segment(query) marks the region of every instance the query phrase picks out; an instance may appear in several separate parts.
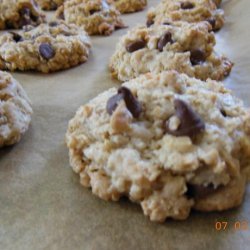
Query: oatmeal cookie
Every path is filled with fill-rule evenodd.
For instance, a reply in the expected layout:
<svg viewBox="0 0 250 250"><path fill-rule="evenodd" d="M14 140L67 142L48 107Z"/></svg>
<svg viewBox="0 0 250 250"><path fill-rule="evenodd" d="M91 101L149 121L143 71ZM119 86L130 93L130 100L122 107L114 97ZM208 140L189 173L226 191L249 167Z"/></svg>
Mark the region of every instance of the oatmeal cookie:
<svg viewBox="0 0 250 250"><path fill-rule="evenodd" d="M3 69L13 71L18 70L22 71L31 70L47 73L72 67L87 61L89 55L89 51L91 46L89 38L86 32L74 25L65 24L63 21L57 21L46 24L42 24L37 27L29 26L24 30L18 33L10 32L0 36L0 69Z"/></svg>
<svg viewBox="0 0 250 250"><path fill-rule="evenodd" d="M116 50L110 61L110 69L113 76L121 81L125 81L136 77L143 73L152 72L157 72L173 69L178 71L203 80L210 78L216 80L220 80L229 74L233 65L226 57L219 55L214 51L215 39L213 32L209 32L211 28L210 24L206 22L195 23L179 22L175 22L162 25L154 25L149 27L143 26L139 26L129 31L126 35L122 37L117 45Z"/></svg>
<svg viewBox="0 0 250 250"><path fill-rule="evenodd" d="M178 0L164 0L158 5L154 8L152 8L148 11L147 18L147 24L148 26L154 23L158 24L165 23L173 21L180 21L193 22L208 21L212 26L214 31L218 30L223 26L224 22L224 14L223 10L217 8L213 0L192 0L188 1Z"/></svg>
<svg viewBox="0 0 250 250"><path fill-rule="evenodd" d="M0 147L12 145L20 141L21 137L28 130L31 120L32 110L31 106L30 101L25 92L19 83L8 73L0 71Z"/></svg>
<svg viewBox="0 0 250 250"><path fill-rule="evenodd" d="M45 16L41 11L34 0L0 0L0 30L9 29L16 29L21 28L26 25L32 25L36 26L45 21Z"/></svg>
<svg viewBox="0 0 250 250"><path fill-rule="evenodd" d="M123 22L120 17L120 12L116 10L113 6L108 4L105 0L68 0L57 10L56 15L57 18L65 20L68 23L73 23L79 26L84 28L89 35L109 35L116 29L125 27Z"/></svg>
<svg viewBox="0 0 250 250"><path fill-rule="evenodd" d="M224 210L237 206L242 202L246 181L246 173L250 165L250 114L241 101L233 96L221 83L209 79L205 82L174 71L166 71L158 74L148 73L123 84L118 90L113 88L106 91L78 109L74 118L70 121L66 135L66 142L69 149L70 163L74 171L80 175L80 181L83 186L91 188L93 193L103 199L116 201L125 195L132 201L140 204L145 215L149 216L152 221L163 222L166 218L185 219L189 216L191 209L206 211Z"/></svg>
<svg viewBox="0 0 250 250"><path fill-rule="evenodd" d="M140 11L144 9L147 5L147 0L109 0L109 2L113 4L120 12L121 13L130 13Z"/></svg>
<svg viewBox="0 0 250 250"><path fill-rule="evenodd" d="M40 5L42 9L47 10L55 10L64 3L65 0L37 0L38 4Z"/></svg>

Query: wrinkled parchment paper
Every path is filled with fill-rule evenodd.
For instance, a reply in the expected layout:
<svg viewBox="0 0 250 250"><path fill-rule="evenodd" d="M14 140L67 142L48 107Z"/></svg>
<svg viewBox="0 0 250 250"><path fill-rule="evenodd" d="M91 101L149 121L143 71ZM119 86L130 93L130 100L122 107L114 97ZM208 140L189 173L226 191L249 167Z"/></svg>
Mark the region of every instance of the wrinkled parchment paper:
<svg viewBox="0 0 250 250"><path fill-rule="evenodd" d="M137 249L149 250L200 249L250 249L250 187L248 187L244 203L240 208L226 212L205 214L193 212L188 220L180 222L168 220L163 224L151 223L142 213L140 207L125 200L118 202L105 202L92 195L90 190L83 188L79 183L79 178L70 168L68 158L68 152L64 144L64 136L67 126L68 120L73 117L77 108L104 90L117 84L111 79L107 69L108 61L120 36L126 32L126 29L117 31L110 37L93 37L93 50L88 62L78 67L65 71L49 75L30 73L15 73L14 75L23 85L33 103L34 114L31 127L18 145L0 151L0 249L4 250L49 249L126 250ZM225 11L227 20L225 26L217 35L217 49L225 54L235 62L235 66L230 77L224 82L239 97L244 99L246 105L250 107L250 45L249 18L250 0L225 0L222 6ZM146 11L134 14L124 15L125 22L131 27L139 23L145 22ZM234 226L237 221L247 221L249 230L235 230ZM228 223L226 229L217 231L214 224L218 221ZM152 0L148 2L150 6L160 1Z"/></svg>

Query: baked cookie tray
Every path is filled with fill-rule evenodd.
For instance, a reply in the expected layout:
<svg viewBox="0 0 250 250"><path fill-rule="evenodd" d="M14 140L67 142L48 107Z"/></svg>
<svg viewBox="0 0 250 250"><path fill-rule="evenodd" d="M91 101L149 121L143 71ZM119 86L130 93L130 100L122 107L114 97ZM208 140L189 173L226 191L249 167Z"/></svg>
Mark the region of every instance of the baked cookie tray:
<svg viewBox="0 0 250 250"><path fill-rule="evenodd" d="M143 214L140 207L124 199L118 202L106 202L92 195L91 191L81 186L79 182L79 176L73 172L69 165L68 152L64 142L64 137L69 120L73 117L78 107L108 88L119 85L110 77L108 69L108 62L114 51L118 38L128 30L124 29L114 32L110 37L92 37L93 48L88 62L72 69L51 74L25 73L14 73L13 76L23 85L33 104L34 113L31 127L19 143L15 146L0 150L0 249L18 249L124 249L248 249L250 244L250 185L248 186L242 206L237 209L219 213L203 213L193 212L187 220L181 221L168 220L162 224L150 222ZM227 55L235 64L231 74L225 81L226 86L231 89L239 97L244 100L246 106L250 107L250 45L249 18L250 1L246 0L236 1L225 0L222 6L226 15L226 25L216 34L218 51ZM147 8L142 12L127 15L123 15L123 19L130 28L139 23L145 23ZM159 1L151 0L149 6L155 5Z"/></svg>

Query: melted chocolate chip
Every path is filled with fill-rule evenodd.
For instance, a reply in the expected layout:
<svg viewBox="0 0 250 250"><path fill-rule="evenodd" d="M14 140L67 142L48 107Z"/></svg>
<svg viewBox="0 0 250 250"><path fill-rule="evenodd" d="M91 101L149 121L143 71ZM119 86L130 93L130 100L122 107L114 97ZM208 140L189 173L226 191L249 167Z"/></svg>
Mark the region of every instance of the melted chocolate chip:
<svg viewBox="0 0 250 250"><path fill-rule="evenodd" d="M203 198L215 192L218 188L217 189L211 184L206 187L201 185L197 185L189 184L187 186L188 189L186 195L190 198Z"/></svg>
<svg viewBox="0 0 250 250"><path fill-rule="evenodd" d="M112 115L113 111L114 112L118 105L120 101L124 99L124 98L123 94L119 94L119 93L115 95L110 98L107 103L106 109L109 114Z"/></svg>
<svg viewBox="0 0 250 250"><path fill-rule="evenodd" d="M9 32L12 34L13 38L14 41L18 43L19 42L23 41L23 40L22 36L15 32Z"/></svg>
<svg viewBox="0 0 250 250"><path fill-rule="evenodd" d="M141 112L142 112L142 108L141 105L138 100L137 100L129 89L125 87L121 87L118 89L118 93L121 94L123 94L124 98L124 100L128 109L132 114L134 118L138 118Z"/></svg>
<svg viewBox="0 0 250 250"><path fill-rule="evenodd" d="M225 110L220 110L221 114L225 117L227 117L227 114Z"/></svg>
<svg viewBox="0 0 250 250"><path fill-rule="evenodd" d="M51 21L50 23L49 21L49 26L54 27L56 27L58 24L59 23L55 21Z"/></svg>
<svg viewBox="0 0 250 250"><path fill-rule="evenodd" d="M127 44L126 49L127 51L131 53L135 51L139 50L145 47L146 45L146 41L145 41L141 39L138 40L134 41L133 41Z"/></svg>
<svg viewBox="0 0 250 250"><path fill-rule="evenodd" d="M154 20L152 19L148 19L146 23L146 26L149 27L153 25L154 24Z"/></svg>
<svg viewBox="0 0 250 250"><path fill-rule="evenodd" d="M199 49L195 49L197 50L193 50L189 53L191 53L190 56L190 60L192 64L192 65L196 65L200 64L206 60L206 56L204 52L205 51L203 51Z"/></svg>
<svg viewBox="0 0 250 250"><path fill-rule="evenodd" d="M194 8L194 4L188 1L184 2L181 3L181 8L185 10L187 9L191 9Z"/></svg>
<svg viewBox="0 0 250 250"><path fill-rule="evenodd" d="M99 10L95 9L93 9L89 11L90 15L94 15L92 14L99 12Z"/></svg>
<svg viewBox="0 0 250 250"><path fill-rule="evenodd" d="M186 136L193 137L205 130L205 124L200 116L193 110L191 106L190 106L185 102L180 99L175 99L174 103L175 109L176 110L175 114L179 119L180 120L180 124L177 130L171 130L169 127L169 123L167 120L166 125L166 132L172 135L177 136Z"/></svg>
<svg viewBox="0 0 250 250"><path fill-rule="evenodd" d="M138 118L141 112L142 112L142 108L141 105L138 100L137 100L129 89L125 87L120 87L117 94L113 96L108 100L106 108L108 113L111 115L115 110L122 99L124 100L127 108L130 111L134 118Z"/></svg>
<svg viewBox="0 0 250 250"><path fill-rule="evenodd" d="M42 43L39 47L39 51L40 55L45 59L48 60L54 57L55 53L55 52L52 46L48 43Z"/></svg>
<svg viewBox="0 0 250 250"><path fill-rule="evenodd" d="M163 51L163 49L167 43L173 43L172 38L172 34L169 32L167 32L163 34L160 38L158 42L157 47L159 51Z"/></svg>

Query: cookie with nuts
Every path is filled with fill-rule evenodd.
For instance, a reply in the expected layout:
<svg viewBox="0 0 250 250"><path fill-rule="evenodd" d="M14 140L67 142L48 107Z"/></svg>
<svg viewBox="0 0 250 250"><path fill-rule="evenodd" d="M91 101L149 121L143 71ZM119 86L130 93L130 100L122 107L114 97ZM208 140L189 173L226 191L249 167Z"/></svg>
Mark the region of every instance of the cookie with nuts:
<svg viewBox="0 0 250 250"><path fill-rule="evenodd" d="M187 0L189 1L181 0L162 0L157 6L150 9L147 14L147 24L150 25L154 23L158 24L175 21L183 21L192 23L195 22L207 21L211 24L214 31L218 30L223 26L224 22L224 14L223 10L217 8L217 7L213 0Z"/></svg>
<svg viewBox="0 0 250 250"><path fill-rule="evenodd" d="M153 25L149 27L143 26L139 26L131 30L121 38L117 45L115 52L111 58L109 67L113 77L123 81L131 79L148 72L153 72L158 73L165 70L176 70L181 73L185 73L190 76L205 80L209 78L216 80L221 80L230 73L233 64L229 59L224 56L217 54L214 49L215 43L215 38L213 32L211 32L211 25L207 22L192 23L182 22L175 22L159 25Z"/></svg>
<svg viewBox="0 0 250 250"><path fill-rule="evenodd" d="M26 93L20 84L8 73L0 71L0 148L5 146L9 146L19 142L24 133L28 130L31 120L31 116L33 112L32 110L30 101Z"/></svg>
<svg viewBox="0 0 250 250"><path fill-rule="evenodd" d="M123 196L127 196L131 201L140 204L145 215L153 221L163 222L167 218L182 220L188 217L192 209L203 211L221 211L240 205L243 199L250 157L250 114L241 101L233 96L221 83L209 79L205 82L180 74L175 71L167 71L157 74L149 73L125 83L118 89L113 88L106 91L79 108L75 116L69 123L66 140L69 151L70 163L74 171L80 175L80 181L83 186L91 188L93 193L104 200L117 201Z"/></svg>
<svg viewBox="0 0 250 250"><path fill-rule="evenodd" d="M29 26L19 33L15 32L10 32L0 36L0 69L4 70L17 71L15 70L24 71L31 70L46 73L52 72L69 68L78 65L87 61L91 45L89 37L82 29L72 24L72 25L67 24L62 21L54 21L47 24L42 24L37 27Z"/></svg>

